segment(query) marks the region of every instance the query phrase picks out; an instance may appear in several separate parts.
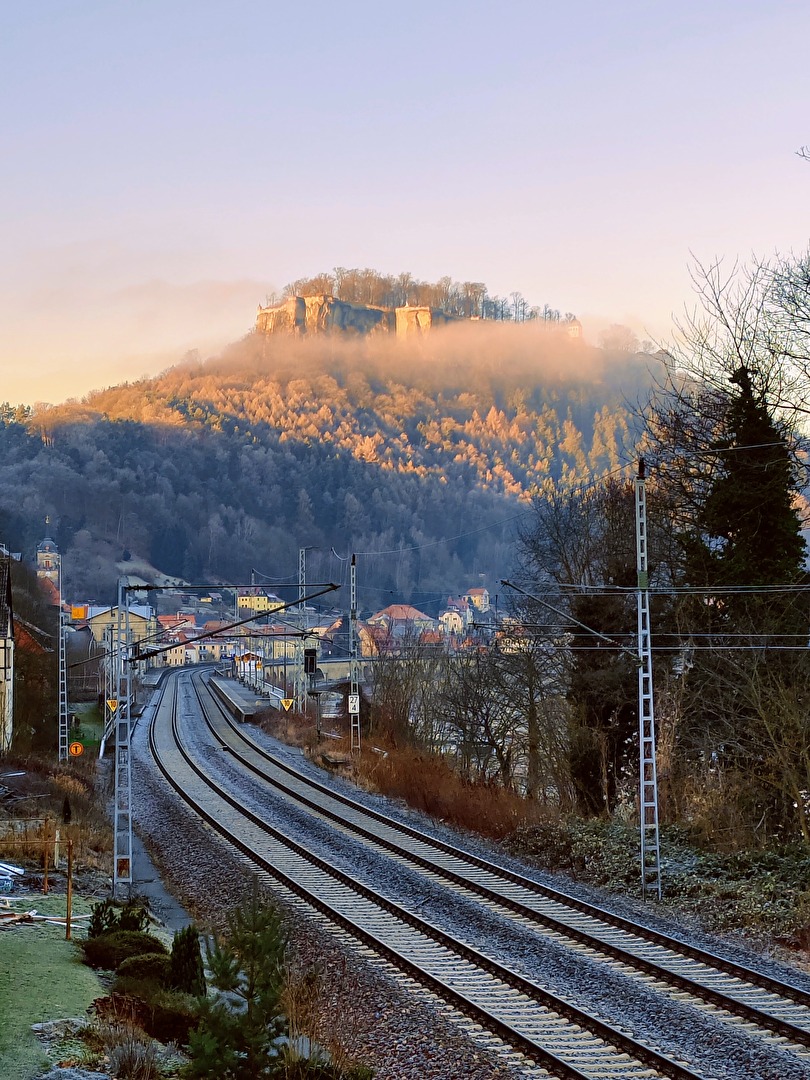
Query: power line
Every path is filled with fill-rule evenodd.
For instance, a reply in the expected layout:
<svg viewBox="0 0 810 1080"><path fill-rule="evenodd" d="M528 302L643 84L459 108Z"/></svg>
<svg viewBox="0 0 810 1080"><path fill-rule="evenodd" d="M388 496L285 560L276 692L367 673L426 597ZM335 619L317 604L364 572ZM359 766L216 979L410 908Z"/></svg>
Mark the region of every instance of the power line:
<svg viewBox="0 0 810 1080"><path fill-rule="evenodd" d="M186 640L182 645L188 645L198 641L209 640L237 627L255 621L256 615L252 614L248 618L236 621L219 628ZM139 643L135 642L132 647L135 654L132 658L132 662L152 657L179 647L177 642L158 649L149 649L139 656ZM340 588L340 585L330 584L305 598L308 601ZM279 611L298 606L298 599L284 604L274 611ZM268 615L276 612L262 613Z"/></svg>
<svg viewBox="0 0 810 1080"><path fill-rule="evenodd" d="M656 595L731 595L801 593L810 591L810 583L804 584L790 584L740 585L719 586L651 586L648 591ZM612 585L591 585L580 583L555 582L555 588L565 590L561 595L622 595L635 594L637 587Z"/></svg>

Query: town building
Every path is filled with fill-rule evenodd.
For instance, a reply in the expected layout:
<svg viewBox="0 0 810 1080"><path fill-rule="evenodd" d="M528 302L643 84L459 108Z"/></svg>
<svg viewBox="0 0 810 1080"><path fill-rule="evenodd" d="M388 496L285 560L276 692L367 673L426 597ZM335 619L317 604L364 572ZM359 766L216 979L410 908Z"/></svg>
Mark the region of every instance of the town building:
<svg viewBox="0 0 810 1080"><path fill-rule="evenodd" d="M242 615L270 613L284 607L285 603L279 597L260 588L240 588L237 598L237 608Z"/></svg>
<svg viewBox="0 0 810 1080"><path fill-rule="evenodd" d="M475 587L468 590L464 598L479 612L483 614L490 610L490 596L488 590L484 587Z"/></svg>
<svg viewBox="0 0 810 1080"><path fill-rule="evenodd" d="M84 620L89 627L96 642L104 646L116 632L118 624L118 606L102 606L82 605L81 609L85 611ZM151 605L129 605L129 626L132 639L134 643L149 641L154 642L159 631L159 625Z"/></svg>
<svg viewBox="0 0 810 1080"><path fill-rule="evenodd" d="M52 606L59 606L61 602L61 556L55 542L50 536L46 536L37 546L35 556L35 565L37 577ZM49 519L45 519L47 524Z"/></svg>
<svg viewBox="0 0 810 1080"><path fill-rule="evenodd" d="M395 639L411 636L415 639L425 631L433 631L436 627L436 620L410 605L404 604L392 604L378 612L366 621L370 628L383 628L389 637Z"/></svg>

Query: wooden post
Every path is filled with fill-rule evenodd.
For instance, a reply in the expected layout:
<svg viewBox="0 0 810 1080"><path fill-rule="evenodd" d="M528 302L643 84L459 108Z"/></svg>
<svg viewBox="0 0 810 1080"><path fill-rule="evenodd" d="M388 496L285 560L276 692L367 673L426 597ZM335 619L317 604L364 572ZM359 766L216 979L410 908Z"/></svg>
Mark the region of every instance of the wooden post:
<svg viewBox="0 0 810 1080"><path fill-rule="evenodd" d="M46 896L49 891L48 873L49 863L49 840L48 835L49 831L47 821L45 827L45 837L43 858L44 864L43 892Z"/></svg>
<svg viewBox="0 0 810 1080"><path fill-rule="evenodd" d="M67 875L66 898L66 940L71 940L72 897L73 849L73 839L67 839Z"/></svg>

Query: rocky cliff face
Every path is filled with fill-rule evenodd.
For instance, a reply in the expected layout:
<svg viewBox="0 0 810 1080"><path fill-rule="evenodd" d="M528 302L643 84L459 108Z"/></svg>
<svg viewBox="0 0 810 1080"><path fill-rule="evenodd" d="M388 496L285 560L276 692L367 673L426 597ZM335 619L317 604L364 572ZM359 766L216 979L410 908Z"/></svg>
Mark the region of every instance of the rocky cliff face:
<svg viewBox="0 0 810 1080"><path fill-rule="evenodd" d="M428 333L434 326L458 320L436 309L425 307L382 308L349 303L328 295L295 296L278 305L259 308L256 321L256 331L265 334L285 333L299 336L335 332L343 334L363 336L380 333L394 333L398 338Z"/></svg>

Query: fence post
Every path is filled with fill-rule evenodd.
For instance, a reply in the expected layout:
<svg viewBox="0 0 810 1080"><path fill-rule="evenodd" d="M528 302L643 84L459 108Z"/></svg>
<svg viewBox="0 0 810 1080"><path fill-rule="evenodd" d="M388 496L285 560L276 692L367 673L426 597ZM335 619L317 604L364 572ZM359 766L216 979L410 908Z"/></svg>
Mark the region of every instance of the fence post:
<svg viewBox="0 0 810 1080"><path fill-rule="evenodd" d="M49 865L49 845L48 834L49 832L47 820L46 821L44 831L43 858L44 865L43 888L43 892L46 896L49 891L48 873Z"/></svg>
<svg viewBox="0 0 810 1080"><path fill-rule="evenodd" d="M73 853L73 839L67 839L67 876L66 899L66 940L71 940L72 897Z"/></svg>

